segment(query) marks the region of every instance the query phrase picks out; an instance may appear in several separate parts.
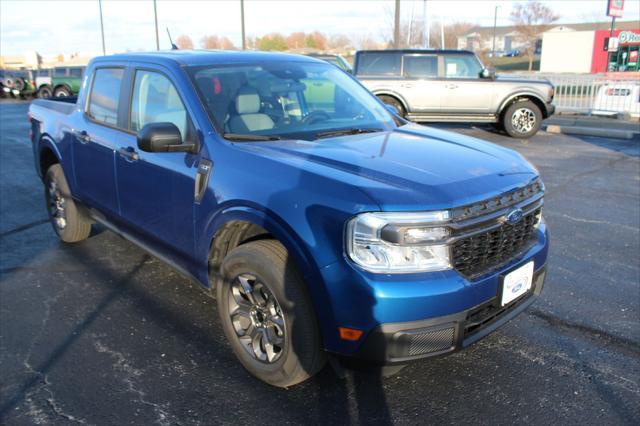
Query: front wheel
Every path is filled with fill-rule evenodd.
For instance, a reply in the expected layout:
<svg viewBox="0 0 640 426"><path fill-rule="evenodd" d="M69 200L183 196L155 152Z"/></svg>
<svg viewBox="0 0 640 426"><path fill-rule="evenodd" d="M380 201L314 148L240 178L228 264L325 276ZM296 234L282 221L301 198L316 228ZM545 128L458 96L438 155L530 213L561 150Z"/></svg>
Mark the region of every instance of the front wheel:
<svg viewBox="0 0 640 426"><path fill-rule="evenodd" d="M396 111L397 115L403 118L407 117L406 116L406 111L404 107L401 102L397 99L391 96L384 95L380 95L379 98L382 102L388 105L391 105Z"/></svg>
<svg viewBox="0 0 640 426"><path fill-rule="evenodd" d="M540 108L531 101L520 101L514 103L507 108L503 115L503 121L504 129L511 137L518 138L527 138L531 137L537 133L541 126L542 118L542 114Z"/></svg>
<svg viewBox="0 0 640 426"><path fill-rule="evenodd" d="M69 187L60 164L54 164L47 170L44 181L45 185L45 197L50 221L56 233L62 241L70 243L82 241L88 237L91 231L91 223L81 212L72 197L70 193Z"/></svg>
<svg viewBox="0 0 640 426"><path fill-rule="evenodd" d="M249 373L269 384L279 387L288 387L304 381L320 370L325 362L325 355L321 345L320 335L313 308L303 280L284 247L276 240L260 240L244 244L234 249L223 261L222 268L224 279L217 289L217 299L218 309L224 332L237 358Z"/></svg>

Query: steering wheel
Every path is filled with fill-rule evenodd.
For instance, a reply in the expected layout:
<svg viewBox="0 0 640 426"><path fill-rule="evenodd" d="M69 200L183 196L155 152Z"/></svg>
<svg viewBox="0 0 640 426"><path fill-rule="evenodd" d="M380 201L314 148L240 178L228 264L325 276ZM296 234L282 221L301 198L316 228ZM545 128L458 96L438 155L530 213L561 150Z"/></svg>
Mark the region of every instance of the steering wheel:
<svg viewBox="0 0 640 426"><path fill-rule="evenodd" d="M301 121L304 124L313 124L328 120L331 118L328 113L327 113L323 111L313 111L304 117Z"/></svg>

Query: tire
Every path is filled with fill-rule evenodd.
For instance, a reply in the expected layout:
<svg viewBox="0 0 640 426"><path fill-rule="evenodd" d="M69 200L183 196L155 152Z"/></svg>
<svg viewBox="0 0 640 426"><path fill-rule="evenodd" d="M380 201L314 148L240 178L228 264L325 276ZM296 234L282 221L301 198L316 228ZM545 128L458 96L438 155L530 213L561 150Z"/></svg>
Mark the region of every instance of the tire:
<svg viewBox="0 0 640 426"><path fill-rule="evenodd" d="M541 126L542 120L542 114L540 108L532 102L528 101L518 101L510 105L504 112L502 123L506 132L510 137L525 139L531 137L537 133Z"/></svg>
<svg viewBox="0 0 640 426"><path fill-rule="evenodd" d="M89 235L91 231L91 221L86 218L79 209L72 197L65 177L62 168L59 164L54 164L47 171L45 177L45 197L48 215L55 232L62 241L69 243L79 242L86 239Z"/></svg>
<svg viewBox="0 0 640 426"><path fill-rule="evenodd" d="M25 88L26 84L23 78L22 77L18 77L15 81L14 84L14 88L19 91L23 91Z"/></svg>
<svg viewBox="0 0 640 426"><path fill-rule="evenodd" d="M259 240L244 244L232 250L223 261L222 267L223 279L217 290L218 309L224 332L237 358L247 371L257 378L271 385L284 388L300 383L317 373L324 365L326 360L314 311L302 277L292 263L284 246L274 240Z"/></svg>
<svg viewBox="0 0 640 426"><path fill-rule="evenodd" d="M54 97L67 97L71 96L71 92L67 87L63 86L59 87L57 87L54 91Z"/></svg>
<svg viewBox="0 0 640 426"><path fill-rule="evenodd" d="M45 86L41 86L37 93L38 98L47 99L47 98L51 98L53 94L51 87L47 85L43 85Z"/></svg>
<svg viewBox="0 0 640 426"><path fill-rule="evenodd" d="M379 95L378 98L384 103L392 106L396 109L397 113L400 117L405 118L406 116L406 110L402 104L399 100L391 96L385 95Z"/></svg>

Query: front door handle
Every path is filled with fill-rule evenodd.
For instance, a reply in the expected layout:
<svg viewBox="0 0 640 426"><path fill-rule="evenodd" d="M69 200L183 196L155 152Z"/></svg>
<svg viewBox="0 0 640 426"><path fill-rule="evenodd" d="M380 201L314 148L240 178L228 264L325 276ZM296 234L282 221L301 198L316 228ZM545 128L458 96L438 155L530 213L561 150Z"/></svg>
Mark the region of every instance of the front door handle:
<svg viewBox="0 0 640 426"><path fill-rule="evenodd" d="M413 84L407 83L403 83L405 84L401 84L401 87L406 88L413 88Z"/></svg>
<svg viewBox="0 0 640 426"><path fill-rule="evenodd" d="M133 147L128 147L126 148L120 148L118 151L119 155L124 158L128 161L136 161L140 158L138 154Z"/></svg>
<svg viewBox="0 0 640 426"><path fill-rule="evenodd" d="M84 130L80 131L74 131L73 134L81 143L85 144L90 142L91 138L88 133Z"/></svg>
<svg viewBox="0 0 640 426"><path fill-rule="evenodd" d="M458 85L454 84L447 84L445 87L449 89L454 89L458 88Z"/></svg>

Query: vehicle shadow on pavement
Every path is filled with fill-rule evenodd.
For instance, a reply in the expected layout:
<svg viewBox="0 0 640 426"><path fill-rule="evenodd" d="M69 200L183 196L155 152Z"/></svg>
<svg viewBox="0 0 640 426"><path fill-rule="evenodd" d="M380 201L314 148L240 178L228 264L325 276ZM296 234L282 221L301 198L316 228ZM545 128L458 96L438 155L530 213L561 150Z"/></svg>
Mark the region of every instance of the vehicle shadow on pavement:
<svg viewBox="0 0 640 426"><path fill-rule="evenodd" d="M63 375L55 381L57 386L68 386L72 382L65 372L66 365L89 354L88 367L100 371L99 382L91 386L103 387L106 394L119 394L119 389L105 387L118 373L102 367L99 357L103 347L109 347L108 352L127 354L127 363L138 366L148 364L149 374L135 378L137 388L145 390L156 405L182 405L203 407L202 411L195 409L196 423L206 421L206 411L217 411L223 422L235 421L226 399L209 388L212 383L223 387L225 393L243 395L244 402L259 401L259 407L283 407L279 414L284 423L316 423L357 424L366 423L387 424L391 422L383 390L382 378L374 374L348 372L346 379L338 379L329 365L313 378L288 390L277 389L260 382L245 372L233 356L221 330L215 306L197 285L183 278L173 282L156 282L145 277L166 273L169 268L114 234L98 229L86 242L72 245L60 244L55 248L72 263L90 271L87 287L72 295L65 305L79 300L86 313L74 319L70 327L65 327L64 337L45 337L50 327L59 327L60 319L52 315L37 347L41 349L31 357L32 370L23 381L12 386L14 392L3 394L0 415L2 423L15 419L13 410L29 401L34 390L49 383L48 376ZM180 346L191 347L191 362L198 365L197 369L180 378L200 396L190 401L181 400L181 389L175 383L169 384L163 373L169 363L155 364L152 360L157 353L129 341L127 326L130 320L141 321L145 320L163 332L158 339L174 341ZM105 329L105 317L114 317L123 303L133 308L128 310L128 319L116 320L115 331ZM169 295L166 286L180 292L180 304L190 306L192 311L180 309L164 298ZM76 418L84 417L77 412L83 398L74 392L73 399L58 397L65 405L71 405ZM160 394L148 389L158 382L165 383ZM210 329L199 318L204 313L214 324ZM180 414L167 411L167 417L181 423ZM127 408L122 407L121 420L126 421ZM163 347L162 351L171 352L176 348L175 342L171 347ZM93 302L88 292L101 294ZM96 420L85 414L84 418L90 423ZM182 369L190 362L181 358ZM95 254L95 248L104 250L100 256ZM252 413L253 420L265 413ZM63 316L78 316L64 311ZM149 405L143 411L154 412ZM127 257L133 258L124 264Z"/></svg>

